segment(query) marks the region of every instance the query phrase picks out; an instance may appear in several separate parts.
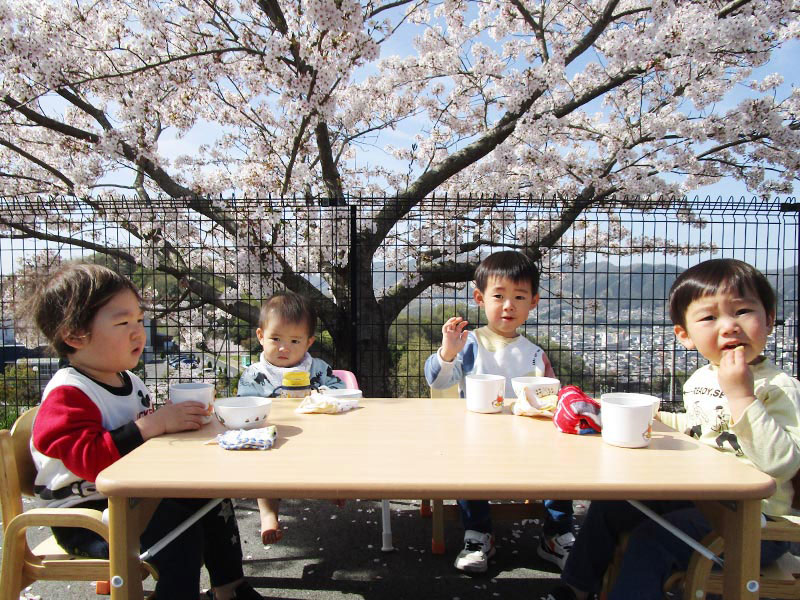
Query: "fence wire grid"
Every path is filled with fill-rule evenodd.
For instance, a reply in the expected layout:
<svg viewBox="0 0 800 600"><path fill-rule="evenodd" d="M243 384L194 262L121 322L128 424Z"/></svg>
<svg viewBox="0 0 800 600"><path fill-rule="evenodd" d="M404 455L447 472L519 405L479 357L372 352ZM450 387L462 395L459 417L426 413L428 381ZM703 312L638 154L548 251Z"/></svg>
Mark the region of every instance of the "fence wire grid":
<svg viewBox="0 0 800 600"><path fill-rule="evenodd" d="M260 198L170 200L22 198L0 200L0 317L3 323L0 416L6 424L23 408L37 404L43 388L59 364L46 352L46 341L32 331L15 310L25 279L70 260L98 261L132 278L147 299L147 348L136 371L162 401L170 382L201 379L215 382L218 396L235 395L240 370L260 357L256 330L260 302L276 291L288 288L312 298L320 317L312 353L337 368L353 370L367 396L428 396L422 365L441 343L441 325L450 315L462 315L476 328L487 320L472 298L471 272L482 257L501 249L522 249L535 258L541 270L540 301L521 331L545 349L563 384L576 384L594 396L609 390L657 394L667 408L680 406L682 383L704 359L676 343L666 305L668 289L681 270L711 257L730 257L748 261L768 276L778 295L777 321L766 352L783 369L797 377L798 205L793 197L782 200L688 198L672 199L620 198L582 207L575 199L521 198L432 198L416 203L390 196L308 204L304 199Z"/></svg>

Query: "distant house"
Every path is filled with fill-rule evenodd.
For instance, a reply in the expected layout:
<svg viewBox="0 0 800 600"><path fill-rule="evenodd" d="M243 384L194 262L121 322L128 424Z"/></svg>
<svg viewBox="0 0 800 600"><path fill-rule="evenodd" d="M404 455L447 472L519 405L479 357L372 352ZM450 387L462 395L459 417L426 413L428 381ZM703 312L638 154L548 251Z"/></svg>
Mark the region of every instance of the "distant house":
<svg viewBox="0 0 800 600"><path fill-rule="evenodd" d="M143 362L150 362L158 359L161 352L170 353L177 350L177 347L173 340L173 336L158 332L156 320L145 317L144 322L146 337L145 348L142 357Z"/></svg>
<svg viewBox="0 0 800 600"><path fill-rule="evenodd" d="M13 319L5 318L0 323L1 328L0 331L0 343L4 346L12 346L17 344L15 336L14 325Z"/></svg>
<svg viewBox="0 0 800 600"><path fill-rule="evenodd" d="M16 340L13 319L7 318L0 321L0 373L4 373L7 365L13 365L20 359L32 357L40 357L45 356L46 346L42 346L35 348L27 348Z"/></svg>

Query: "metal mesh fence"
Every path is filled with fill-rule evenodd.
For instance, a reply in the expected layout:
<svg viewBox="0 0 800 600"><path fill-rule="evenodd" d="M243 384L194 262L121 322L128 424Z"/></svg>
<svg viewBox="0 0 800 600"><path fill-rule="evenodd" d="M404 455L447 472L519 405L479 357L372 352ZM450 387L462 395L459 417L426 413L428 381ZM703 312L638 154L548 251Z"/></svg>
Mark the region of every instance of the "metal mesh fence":
<svg viewBox="0 0 800 600"><path fill-rule="evenodd" d="M129 276L142 290L151 309L147 312L148 347L137 370L159 399L164 399L169 381L202 379L216 382L218 396L235 394L239 372L260 354L256 332L259 304L274 291L288 288L312 298L320 317L312 353L335 367L354 371L367 395L426 396L429 392L421 367L441 342L441 325L450 315L461 314L476 328L487 321L472 298L471 269L482 258L495 250L533 248L541 270L540 301L522 331L546 350L563 384L573 383L594 394L609 390L651 392L668 402L680 402L682 381L703 359L676 343L665 305L670 284L681 270L710 257L732 257L748 261L767 275L779 294L777 324L766 351L785 370L797 376L796 294L798 251L797 204L777 201L688 199L670 200L621 199L582 210L564 199L432 198L415 205L396 198L352 198L343 206L310 206L302 199L215 199L138 201L112 198L88 200L26 198L0 201L0 316L3 322L0 418L7 423L22 407L34 405L59 362L45 353L45 340L25 326L25 315L15 311L25 292L24 283L33 273L57 269L64 260L82 259L105 264Z"/></svg>

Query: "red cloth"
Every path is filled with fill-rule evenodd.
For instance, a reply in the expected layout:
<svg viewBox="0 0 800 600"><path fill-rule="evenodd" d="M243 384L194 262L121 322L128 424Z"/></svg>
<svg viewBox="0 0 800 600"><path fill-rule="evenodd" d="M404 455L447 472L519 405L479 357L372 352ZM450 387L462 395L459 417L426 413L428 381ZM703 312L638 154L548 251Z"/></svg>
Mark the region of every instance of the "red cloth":
<svg viewBox="0 0 800 600"><path fill-rule="evenodd" d="M562 388L558 394L558 404L553 420L557 429L563 433L576 434L582 434L597 433L601 431L600 404L595 400L587 395L578 386L570 385Z"/></svg>

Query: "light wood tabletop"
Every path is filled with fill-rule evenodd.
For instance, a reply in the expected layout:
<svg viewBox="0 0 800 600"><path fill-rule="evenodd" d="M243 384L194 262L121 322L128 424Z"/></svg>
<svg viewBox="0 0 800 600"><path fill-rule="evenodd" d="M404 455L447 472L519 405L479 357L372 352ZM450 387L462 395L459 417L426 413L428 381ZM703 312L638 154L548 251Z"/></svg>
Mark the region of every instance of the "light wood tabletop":
<svg viewBox="0 0 800 600"><path fill-rule="evenodd" d="M599 435L576 436L559 433L550 420L513 416L507 407L499 414L469 413L458 398L364 399L357 410L335 415L294 413L297 401L275 400L268 421L277 426L278 436L273 450L228 451L208 442L224 429L215 421L198 431L171 434L151 439L103 471L97 479L98 490L110 497L112 570L122 578L122 586L112 588L112 598L141 598L141 585L131 579L138 555L138 535L129 498L194 497L379 498L486 499L680 499L724 501L717 519L721 529L731 530L726 547L726 598L758 598L744 584L758 576L758 531L760 500L774 493L774 480L761 472L656 422L650 447L638 449L617 448L603 443Z"/></svg>

